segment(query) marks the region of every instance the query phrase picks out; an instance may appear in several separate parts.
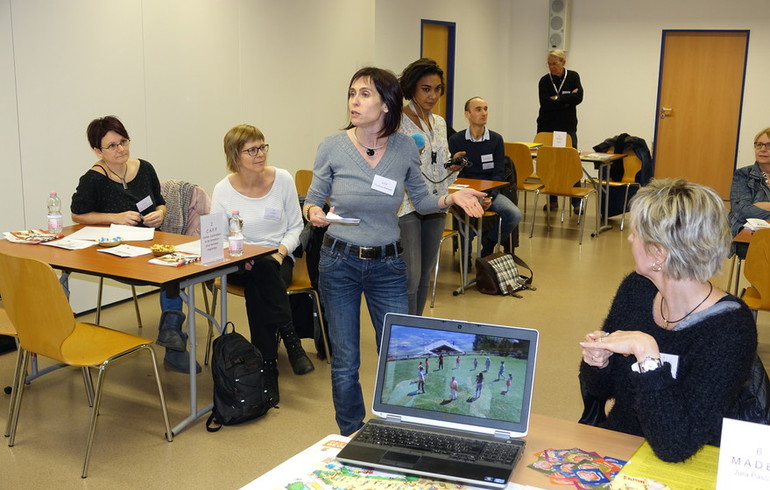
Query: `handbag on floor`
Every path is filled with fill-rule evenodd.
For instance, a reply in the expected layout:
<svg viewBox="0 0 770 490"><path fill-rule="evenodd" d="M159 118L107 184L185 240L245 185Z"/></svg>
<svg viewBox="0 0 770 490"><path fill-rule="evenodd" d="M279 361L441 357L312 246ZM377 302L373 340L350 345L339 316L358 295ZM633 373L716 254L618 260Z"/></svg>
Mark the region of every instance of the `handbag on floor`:
<svg viewBox="0 0 770 490"><path fill-rule="evenodd" d="M532 285L533 275L532 269L522 260L515 255L503 252L499 252L483 257L477 258L475 264L477 289L484 294L497 295L509 295L514 297L521 298L516 292L525 289L536 290ZM530 277L520 275L518 265L530 271Z"/></svg>
<svg viewBox="0 0 770 490"><path fill-rule="evenodd" d="M265 390L262 370L263 360L260 351L244 337L235 331L235 325L229 321L225 326L221 335L214 340L211 366L214 385L213 396L214 407L206 423L207 432L216 432L224 425L233 425L257 418L265 414L270 408L268 396ZM233 330L228 333L228 325Z"/></svg>

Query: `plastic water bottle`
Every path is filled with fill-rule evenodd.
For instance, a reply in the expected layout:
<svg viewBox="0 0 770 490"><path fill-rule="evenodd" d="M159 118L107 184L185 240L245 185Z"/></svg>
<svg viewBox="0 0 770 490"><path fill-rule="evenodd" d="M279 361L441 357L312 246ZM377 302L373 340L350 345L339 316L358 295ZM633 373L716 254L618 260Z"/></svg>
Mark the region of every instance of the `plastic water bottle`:
<svg viewBox="0 0 770 490"><path fill-rule="evenodd" d="M229 243L229 252L231 256L241 256L243 253L243 234L242 236L243 221L240 216L238 211L234 209L228 223L229 231L228 241Z"/></svg>
<svg viewBox="0 0 770 490"><path fill-rule="evenodd" d="M56 191L51 191L47 200L48 215L47 213L47 231L50 233L61 233L63 226L63 220L61 212L61 201Z"/></svg>

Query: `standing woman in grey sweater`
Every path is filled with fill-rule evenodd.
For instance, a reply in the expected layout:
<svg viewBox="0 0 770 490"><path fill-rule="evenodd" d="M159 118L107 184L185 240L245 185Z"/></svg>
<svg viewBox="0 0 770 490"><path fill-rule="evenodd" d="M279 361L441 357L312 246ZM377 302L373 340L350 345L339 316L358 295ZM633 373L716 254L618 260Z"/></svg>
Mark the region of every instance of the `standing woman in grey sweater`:
<svg viewBox="0 0 770 490"><path fill-rule="evenodd" d="M323 242L319 267L319 288L328 321L332 352L332 389L337 421L341 434L350 435L361 427L366 413L358 373L360 362L360 316L361 294L365 295L379 350L384 315L389 312L407 313L407 274L399 239L398 211L406 190L419 213L435 213L457 203L471 216L478 217L483 212L479 199L484 195L471 189L435 196L429 193L420 174L420 163L415 143L410 137L397 132L401 120L402 92L394 73L369 66L354 73L348 88L349 123L343 132L328 137L319 146L314 166L314 175L303 209L304 216L316 227L329 226ZM322 208L328 198L333 212L342 217L361 219L357 225L330 222Z"/></svg>

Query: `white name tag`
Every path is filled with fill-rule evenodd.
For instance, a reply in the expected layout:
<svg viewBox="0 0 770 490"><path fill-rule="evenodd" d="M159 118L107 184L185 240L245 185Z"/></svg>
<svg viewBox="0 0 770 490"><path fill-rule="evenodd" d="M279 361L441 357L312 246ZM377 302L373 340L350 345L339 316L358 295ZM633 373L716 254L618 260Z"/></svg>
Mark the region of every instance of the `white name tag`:
<svg viewBox="0 0 770 490"><path fill-rule="evenodd" d="M481 155L482 169L485 170L489 170L494 168L494 161L493 154L484 154L486 155Z"/></svg>
<svg viewBox="0 0 770 490"><path fill-rule="evenodd" d="M281 209L271 208L266 208L264 212L264 220L279 221L281 218L282 211Z"/></svg>
<svg viewBox="0 0 770 490"><path fill-rule="evenodd" d="M552 143L554 147L566 147L567 138L567 133L560 131L553 131L553 141Z"/></svg>
<svg viewBox="0 0 770 490"><path fill-rule="evenodd" d="M660 353L662 363L669 363L671 366L671 373L673 378L676 379L677 375L678 366L678 362L679 356L665 353Z"/></svg>
<svg viewBox="0 0 770 490"><path fill-rule="evenodd" d="M138 210L141 214L143 212L151 206L154 204L150 195L148 195L148 196L141 200L136 204Z"/></svg>
<svg viewBox="0 0 770 490"><path fill-rule="evenodd" d="M379 192L393 196L397 185L397 183L395 180L389 179L379 175L375 175L371 188Z"/></svg>
<svg viewBox="0 0 770 490"><path fill-rule="evenodd" d="M722 430L718 464L716 488L720 490L740 489L745 490L757 490L770 488L770 426L731 419L724 418Z"/></svg>

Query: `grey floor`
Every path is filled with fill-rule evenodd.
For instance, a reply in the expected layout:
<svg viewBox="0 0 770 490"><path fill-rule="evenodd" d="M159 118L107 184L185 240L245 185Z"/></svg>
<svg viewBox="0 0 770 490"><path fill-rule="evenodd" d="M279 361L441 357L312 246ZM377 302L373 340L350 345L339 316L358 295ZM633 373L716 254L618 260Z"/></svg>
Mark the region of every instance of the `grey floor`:
<svg viewBox="0 0 770 490"><path fill-rule="evenodd" d="M88 407L80 374L76 369L63 369L36 380L26 388L15 447L0 446L0 486L4 488L238 488L324 436L337 431L331 402L329 365L312 357L317 370L305 376L293 376L283 349L279 353L281 406L257 421L208 434L203 419L176 436L172 444L164 441L162 421L146 358L116 366L108 376L88 478L80 479L88 418ZM426 310L426 315L536 328L542 333L533 406L536 413L575 421L582 410L576 375L581 353L578 343L586 332L599 328L619 282L633 267L626 231L620 231L618 218L612 230L592 239L588 229L582 246L578 246L576 218L568 218L563 225L552 219L552 228L546 232L542 210L537 215L534 238L527 238L532 211L530 203L517 253L534 268L537 291L524 291L522 299L486 296L472 289L455 298L451 292L460 281L449 243L443 249L435 308ZM146 328L138 330L130 305L119 305L103 312L102 324L155 339L159 312L157 294L139 299ZM189 409L187 376L161 368L172 425L181 420ZM370 403L376 357L371 325L364 308L361 380L368 407ZM770 367L770 312L759 313L760 356ZM243 333L248 332L242 298L229 298L230 316ZM199 405L211 403L211 373L206 367L199 377ZM0 385L10 384L16 354L0 355ZM0 394L0 422L6 423L9 395ZM729 261L722 276L713 279L716 286L726 288ZM202 327L198 335L199 343L206 343ZM312 341L304 340L307 351L313 351ZM89 314L82 321L93 320Z"/></svg>

